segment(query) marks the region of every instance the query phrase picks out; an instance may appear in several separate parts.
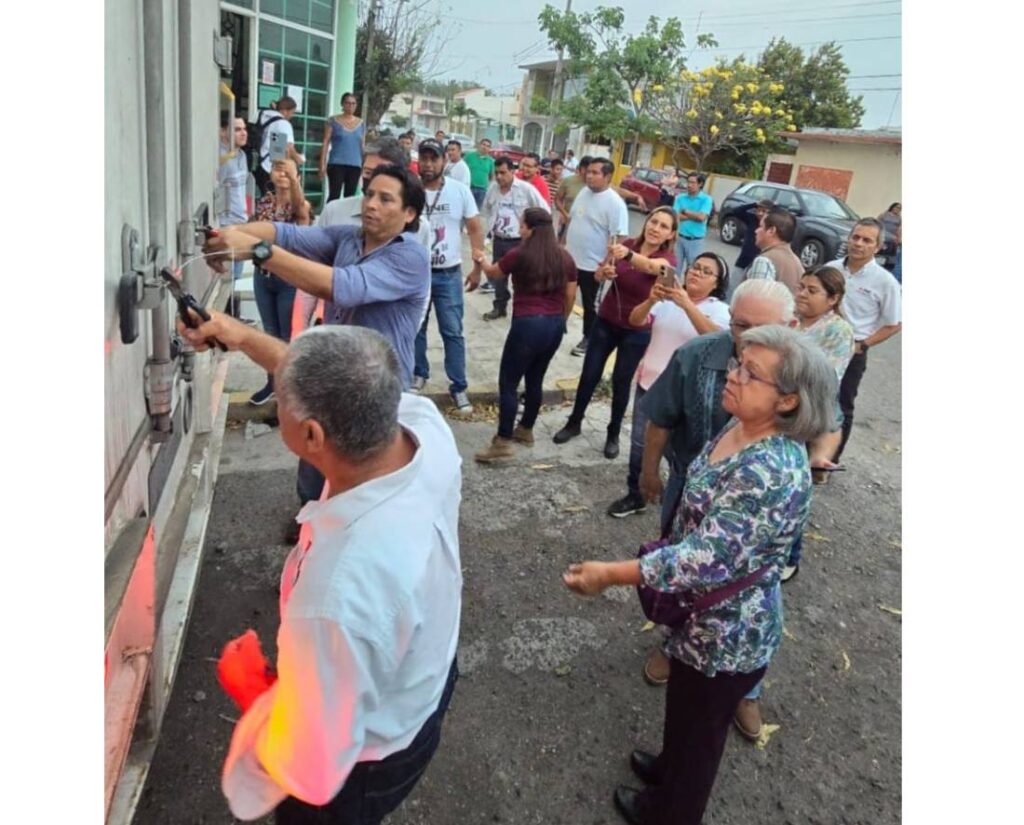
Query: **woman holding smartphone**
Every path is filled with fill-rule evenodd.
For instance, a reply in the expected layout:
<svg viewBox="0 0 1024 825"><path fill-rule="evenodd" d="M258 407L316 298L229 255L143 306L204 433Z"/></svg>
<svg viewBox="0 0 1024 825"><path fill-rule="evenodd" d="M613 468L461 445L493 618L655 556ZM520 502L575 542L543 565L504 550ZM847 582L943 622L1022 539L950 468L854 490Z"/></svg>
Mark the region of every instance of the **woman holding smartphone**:
<svg viewBox="0 0 1024 825"><path fill-rule="evenodd" d="M619 518L644 511L646 503L639 489L639 483L647 418L642 412L640 403L647 390L664 370L676 349L698 336L728 328L731 316L725 297L729 288L729 268L725 261L715 253L706 252L699 254L686 272L681 287L676 280L674 271L670 270L655 283L648 298L633 309L628 321L635 326L650 324L651 339L637 372L637 381L633 405L627 494L611 504L607 510L608 515Z"/></svg>
<svg viewBox="0 0 1024 825"><path fill-rule="evenodd" d="M595 280L607 284L590 337L581 372L574 407L567 423L554 437L555 444L562 444L581 434L581 425L586 409L603 374L605 365L612 352L617 352L612 378L611 420L608 425L604 456L613 460L619 453L619 433L629 399L630 383L650 341L651 334L646 319L637 325L631 323L630 316L635 307L647 299L653 285L666 264L674 269L676 265L673 245L677 227L677 217L672 207L658 207L649 213L638 236L610 246L608 258L595 273Z"/></svg>

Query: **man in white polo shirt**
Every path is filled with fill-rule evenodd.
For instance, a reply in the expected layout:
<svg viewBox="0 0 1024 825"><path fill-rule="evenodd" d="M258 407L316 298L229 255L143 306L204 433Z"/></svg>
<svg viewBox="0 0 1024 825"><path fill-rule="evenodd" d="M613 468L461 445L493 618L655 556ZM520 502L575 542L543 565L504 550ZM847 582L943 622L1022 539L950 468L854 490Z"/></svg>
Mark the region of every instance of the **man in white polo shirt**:
<svg viewBox="0 0 1024 825"><path fill-rule="evenodd" d="M585 173L586 186L574 199L570 213L566 235L566 247L576 265L584 315L582 340L572 350L572 355L583 356L586 351L589 333L597 317L596 305L599 288L594 273L608 255L608 246L629 234L628 210L624 201L610 184L615 166L606 158L598 158L591 161Z"/></svg>
<svg viewBox="0 0 1024 825"><path fill-rule="evenodd" d="M894 276L874 260L882 242L884 229L876 218L863 218L856 223L850 233L846 258L833 261L830 265L842 271L846 279L846 287L842 310L853 327L856 344L854 354L840 385L840 406L843 414L842 439L833 461L838 462L851 433L854 416L854 402L867 365L867 353L870 347L880 344L901 330L901 288Z"/></svg>

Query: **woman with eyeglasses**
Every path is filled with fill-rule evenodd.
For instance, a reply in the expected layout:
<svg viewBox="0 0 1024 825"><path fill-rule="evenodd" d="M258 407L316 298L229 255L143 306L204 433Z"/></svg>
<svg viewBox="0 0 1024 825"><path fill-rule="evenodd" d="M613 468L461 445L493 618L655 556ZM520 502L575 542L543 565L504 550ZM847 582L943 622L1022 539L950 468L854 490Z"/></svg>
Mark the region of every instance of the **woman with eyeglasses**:
<svg viewBox="0 0 1024 825"><path fill-rule="evenodd" d="M622 422L629 401L630 383L650 341L651 333L645 316L638 325L629 320L633 310L647 299L654 284L665 267L674 270L677 262L672 248L679 221L672 207L657 207L649 213L638 236L610 246L608 259L595 271L595 279L606 286L589 338L573 409L567 423L553 438L555 444L562 444L580 435L585 411L602 376L609 356L616 351L616 360L612 376L611 418L607 428L604 456L613 460L619 453L619 438Z"/></svg>
<svg viewBox="0 0 1024 825"><path fill-rule="evenodd" d="M635 326L650 324L651 339L637 371L637 381L633 404L627 494L611 504L607 510L608 515L619 518L645 511L646 502L639 488L647 416L643 413L640 402L649 388L664 370L676 349L697 336L726 329L730 322L730 311L725 299L729 286L729 268L725 261L715 253L706 252L699 254L685 273L683 284L666 287L659 282L655 283L647 300L633 309L628 320Z"/></svg>
<svg viewBox="0 0 1024 825"><path fill-rule="evenodd" d="M596 596L611 586L640 586L678 595L682 604L729 587L733 592L720 603L690 615L672 630L666 649L671 659L660 753L633 750L629 762L646 789L618 786L613 800L627 822L648 825L699 825L707 805L735 710L742 697L760 681L782 638L782 603L777 588L793 537L804 527L810 506L811 477L805 443L834 428L835 371L810 338L784 326L767 324L742 334L740 359L728 373L721 405L733 418L704 448L688 469L685 488L666 544L641 558L614 562L586 561L571 565L562 577L567 587L583 595Z"/></svg>

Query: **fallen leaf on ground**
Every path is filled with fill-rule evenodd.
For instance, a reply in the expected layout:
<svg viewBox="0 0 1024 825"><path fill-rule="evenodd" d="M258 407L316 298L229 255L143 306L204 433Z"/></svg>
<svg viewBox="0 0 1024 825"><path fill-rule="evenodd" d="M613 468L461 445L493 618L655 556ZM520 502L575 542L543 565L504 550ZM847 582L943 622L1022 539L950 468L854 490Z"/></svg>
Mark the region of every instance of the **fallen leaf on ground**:
<svg viewBox="0 0 1024 825"><path fill-rule="evenodd" d="M758 738L755 742L755 746L760 750L765 750L766 747L772 735L776 732L781 729L781 725L765 723L762 724L760 733Z"/></svg>
<svg viewBox="0 0 1024 825"><path fill-rule="evenodd" d="M568 513L577 513L589 511L591 509L587 506L583 505L577 505L573 506L568 506L563 508L563 512Z"/></svg>
<svg viewBox="0 0 1024 825"><path fill-rule="evenodd" d="M530 466L530 469L535 470L545 470L554 468L555 465L549 464L535 464Z"/></svg>
<svg viewBox="0 0 1024 825"><path fill-rule="evenodd" d="M641 632L646 632L652 630L656 626L654 622L648 620L641 629Z"/></svg>
<svg viewBox="0 0 1024 825"><path fill-rule="evenodd" d="M553 670L556 676L563 677L569 674L572 670L571 665L566 664L557 667Z"/></svg>
<svg viewBox="0 0 1024 825"><path fill-rule="evenodd" d="M851 663L850 659L845 650L841 651L844 663L843 668L844 672L851 670Z"/></svg>
<svg viewBox="0 0 1024 825"><path fill-rule="evenodd" d="M878 608L883 611L897 616L902 616L902 610L895 608L882 604L878 604Z"/></svg>
<svg viewBox="0 0 1024 825"><path fill-rule="evenodd" d="M813 532L804 532L804 537L814 541L824 542L828 543L832 540L821 534Z"/></svg>
<svg viewBox="0 0 1024 825"><path fill-rule="evenodd" d="M795 637L790 633L788 629L784 625L782 632L784 637L789 639L793 641L797 641Z"/></svg>

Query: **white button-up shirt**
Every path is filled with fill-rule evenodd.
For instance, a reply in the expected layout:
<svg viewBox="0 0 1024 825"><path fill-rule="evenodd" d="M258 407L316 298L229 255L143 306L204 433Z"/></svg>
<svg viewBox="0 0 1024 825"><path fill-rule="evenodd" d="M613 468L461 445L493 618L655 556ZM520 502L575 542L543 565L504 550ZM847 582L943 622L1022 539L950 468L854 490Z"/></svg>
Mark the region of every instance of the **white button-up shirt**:
<svg viewBox="0 0 1024 825"><path fill-rule="evenodd" d="M297 545L287 559L281 581L281 622L278 635L277 682L257 699L236 725L222 775L222 788L234 816L249 821L267 814L289 795L315 805L325 804L339 792L356 762L379 760L408 746L439 703L458 643L462 580L458 539L458 519L461 491L461 460L451 431L431 400L404 394L399 409L399 422L417 443L415 457L405 468L319 502L309 502L297 518L311 526L312 543Z"/></svg>
<svg viewBox="0 0 1024 825"><path fill-rule="evenodd" d="M872 259L855 273L847 267L848 259L833 260L829 265L838 269L844 274L846 282L842 306L843 312L853 328L855 341L863 341L883 327L901 323L901 287L893 275Z"/></svg>

